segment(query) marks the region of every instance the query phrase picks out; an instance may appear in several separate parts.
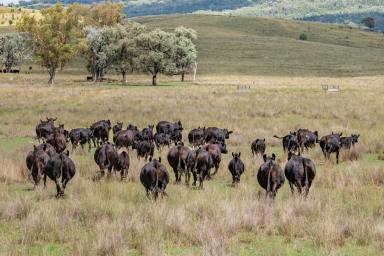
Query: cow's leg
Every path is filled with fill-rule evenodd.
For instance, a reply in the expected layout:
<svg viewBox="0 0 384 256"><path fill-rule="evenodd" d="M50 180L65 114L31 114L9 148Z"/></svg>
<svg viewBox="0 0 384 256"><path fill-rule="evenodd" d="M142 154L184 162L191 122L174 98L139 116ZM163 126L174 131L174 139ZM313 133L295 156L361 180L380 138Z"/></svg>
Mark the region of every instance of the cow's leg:
<svg viewBox="0 0 384 256"><path fill-rule="evenodd" d="M192 186L196 186L197 178L196 170L195 172L194 170L192 174L193 174L194 181L192 185Z"/></svg>
<svg viewBox="0 0 384 256"><path fill-rule="evenodd" d="M45 173L43 177L44 184L44 188L46 188L46 184L47 176Z"/></svg>
<svg viewBox="0 0 384 256"><path fill-rule="evenodd" d="M62 195L63 194L62 191L60 181L60 177L56 177L55 181L56 185L57 193L56 197L58 197Z"/></svg>
<svg viewBox="0 0 384 256"><path fill-rule="evenodd" d="M339 163L339 150L337 150L336 153L336 161L338 165Z"/></svg>
<svg viewBox="0 0 384 256"><path fill-rule="evenodd" d="M185 174L185 183L188 187L189 185L190 175L190 171L188 167Z"/></svg>
<svg viewBox="0 0 384 256"><path fill-rule="evenodd" d="M294 195L294 188L292 182L289 182L289 184L291 191L292 195Z"/></svg>
<svg viewBox="0 0 384 256"><path fill-rule="evenodd" d="M301 196L302 192L302 187L301 182L296 182L296 186L298 190L298 192Z"/></svg>
<svg viewBox="0 0 384 256"><path fill-rule="evenodd" d="M177 168L174 169L175 177L175 183L176 185L179 181L179 173Z"/></svg>

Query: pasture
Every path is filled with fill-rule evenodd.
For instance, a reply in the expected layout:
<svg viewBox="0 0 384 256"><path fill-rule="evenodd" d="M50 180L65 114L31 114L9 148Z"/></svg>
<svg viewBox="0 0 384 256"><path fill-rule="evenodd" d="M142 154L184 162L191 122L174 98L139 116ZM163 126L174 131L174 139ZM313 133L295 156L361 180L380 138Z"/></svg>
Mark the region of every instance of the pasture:
<svg viewBox="0 0 384 256"><path fill-rule="evenodd" d="M36 74L25 75L5 74L0 75L0 189L0 254L17 255L241 255L379 255L384 248L384 161L384 137L383 130L384 116L382 100L384 76L371 76L346 78L275 76L202 76L195 82L178 83L179 77L171 78L160 77L158 87L147 86L149 76L131 75L129 85L79 82L85 77L68 73L57 77L56 87L46 88L46 75ZM76 176L69 182L64 199L56 199L54 183L49 180L47 189L33 190L33 184L28 179L24 158L35 142L35 124L47 116L55 117L69 129L88 126L99 119L109 119L114 123L123 120L125 128L131 122L142 128L161 120L182 121L184 128L183 137L186 138L189 130L198 126L213 126L229 128L235 132L227 142L228 154L224 155L218 174L204 184L204 190L173 184L174 176L166 160L167 147L160 153L156 151L155 156L161 156L171 176L171 182L167 189L168 197L154 202L148 199L138 177L145 160L138 161L135 152L130 152L131 164L128 173L128 181L121 183L117 177L93 183L92 177L99 171L92 154L80 149L71 156L77 167ZM268 154L275 153L282 168L286 161L279 139L272 138L275 134L280 136L300 127L319 131L320 136L334 132L359 133L361 137L353 152L342 154L341 163L325 161L318 145L304 154L315 161L318 173L307 199L291 195L287 181L279 191L275 201L265 200L265 193L256 182L256 172L263 160L251 156L250 144L256 138L266 138ZM227 166L231 158L231 152L240 152L246 168L240 184L233 188ZM339 84L342 90L337 93L323 93L321 84ZM347 160L351 154L358 157L356 161ZM237 84L250 85L243 89L239 90Z"/></svg>

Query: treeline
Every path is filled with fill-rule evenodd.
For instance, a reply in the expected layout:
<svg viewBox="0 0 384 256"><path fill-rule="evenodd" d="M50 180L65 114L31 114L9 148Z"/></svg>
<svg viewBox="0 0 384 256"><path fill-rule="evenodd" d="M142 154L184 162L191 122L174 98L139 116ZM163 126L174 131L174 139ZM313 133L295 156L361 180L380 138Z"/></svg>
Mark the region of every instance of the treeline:
<svg viewBox="0 0 384 256"><path fill-rule="evenodd" d="M6 47L0 46L0 56L2 56L3 65L9 67L20 65L27 55L23 54L26 48L32 49L33 55L42 66L48 71L49 77L48 85L53 85L57 71L65 68L66 64L76 56L81 56L87 60L87 69L92 75L93 81L103 81L105 74L107 70L114 70L120 73L123 81L127 83L127 75L135 71L148 73L152 75L152 84L156 86L158 73L169 75L180 75L183 82L184 75L191 70L196 61L197 53L195 44L196 34L194 30L178 26L173 32L166 32L158 29L150 30L145 26L135 22L123 22L122 5L113 3L89 6L77 5L70 5L65 8L59 3L43 10L38 17L33 14L24 13L17 25L20 34L2 35L0 41L15 42ZM20 45L20 47L10 47L13 45Z"/></svg>
<svg viewBox="0 0 384 256"><path fill-rule="evenodd" d="M124 11L129 17L151 15L181 13L189 13L201 10L207 10L218 11L230 9L234 9L253 5L261 0L196 0L192 1L188 0L178 0L146 1L136 1L126 0L120 2L123 2L125 6ZM20 1L19 6L30 8L37 8L41 6L53 5L58 1L54 0L32 0L30 1ZM99 0L62 0L61 3L66 5L75 3L86 4L91 4L99 2L106 2Z"/></svg>

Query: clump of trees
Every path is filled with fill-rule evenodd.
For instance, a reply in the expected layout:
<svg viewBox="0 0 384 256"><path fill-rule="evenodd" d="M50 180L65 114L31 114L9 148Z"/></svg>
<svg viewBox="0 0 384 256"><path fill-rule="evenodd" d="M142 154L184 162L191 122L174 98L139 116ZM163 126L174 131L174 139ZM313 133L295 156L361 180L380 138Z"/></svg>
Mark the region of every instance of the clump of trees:
<svg viewBox="0 0 384 256"><path fill-rule="evenodd" d="M375 27L375 22L374 18L370 17L364 17L366 18L362 19L362 24L368 28L370 29L374 29Z"/></svg>
<svg viewBox="0 0 384 256"><path fill-rule="evenodd" d="M9 73L13 67L16 67L21 65L23 61L28 60L31 56L27 46L25 37L19 34L6 34L4 35L0 35L0 62L4 67L7 73Z"/></svg>
<svg viewBox="0 0 384 256"><path fill-rule="evenodd" d="M76 4L64 8L58 3L41 11L41 16L38 20L33 14L24 14L17 25L19 31L28 34L30 38L30 44L41 65L46 68L49 74L48 84L52 86L57 71L63 69L68 62L76 56L81 54L87 61L87 69L92 75L94 81L102 81L107 70L114 70L122 75L122 81L126 83L128 74L135 71L149 73L152 77L152 85L157 85L157 75L160 73L168 75L181 75L181 80L184 81L185 74L190 71L197 58L197 53L195 42L197 36L194 30L178 26L173 32L167 32L157 29L152 31L137 22L128 22L123 25L122 4L113 3L90 6L84 6Z"/></svg>

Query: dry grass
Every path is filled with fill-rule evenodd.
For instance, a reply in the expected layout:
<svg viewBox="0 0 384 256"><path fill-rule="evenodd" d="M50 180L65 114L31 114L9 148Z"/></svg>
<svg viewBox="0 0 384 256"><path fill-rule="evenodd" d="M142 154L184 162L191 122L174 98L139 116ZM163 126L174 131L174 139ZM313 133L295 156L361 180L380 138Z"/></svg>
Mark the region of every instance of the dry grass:
<svg viewBox="0 0 384 256"><path fill-rule="evenodd" d="M276 255L294 254L315 255L367 255L380 253L384 248L384 209L383 205L384 165L377 157L382 151L384 113L382 111L383 77L368 77L343 79L342 91L337 94L325 94L319 86L327 78L313 78L221 77L202 77L198 83L181 85L171 79L159 87L106 85L72 82L80 78L76 76L57 77L59 86L52 88L45 87L45 77L34 75L29 77L21 76L4 76L0 78L0 117L4 124L0 128L1 149L0 156L0 254L73 255ZM95 120L107 118L115 121L133 122L141 127L162 120L182 120L187 131L196 126L210 125L230 128L235 131L228 144L229 151L241 151L246 170L240 186L230 188L231 178L227 169L230 154L224 156L218 175L206 183L204 192L172 184L167 188L169 197L155 202L148 200L138 178L139 172L144 163L131 154L131 164L128 182L121 183L118 178L95 183L90 180L97 170L92 155L80 150L72 156L77 168L77 174L69 184L64 199L56 200L52 181L46 190L31 191L32 186L25 171L24 159L33 142L34 128L37 121L46 116L56 116L69 128L87 126ZM271 138L275 134L281 135L300 126L318 130L321 135L334 131L362 134L355 150L344 154L340 165L325 161L318 147L306 154L316 162L318 174L307 200L291 195L288 184L284 185L274 202L264 199L264 193L256 183L255 173L262 160L251 157L250 144L255 137L267 138L267 152L276 152L283 167L286 157L282 154L279 140ZM250 90L238 91L235 81L259 81ZM12 147L21 137L23 141L22 146ZM167 149L160 154L166 160ZM134 77L143 82L148 77ZM277 244L273 240L282 238L282 242Z"/></svg>

